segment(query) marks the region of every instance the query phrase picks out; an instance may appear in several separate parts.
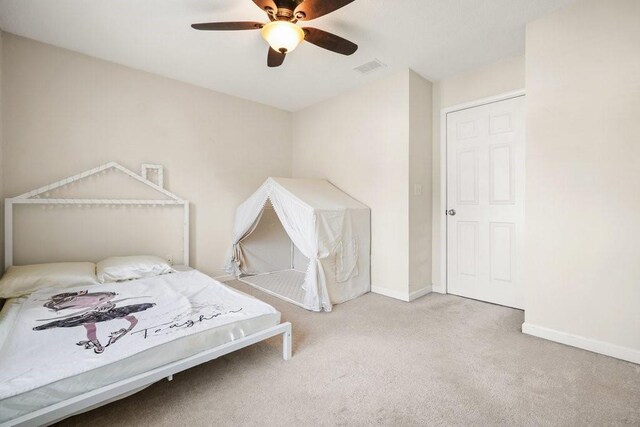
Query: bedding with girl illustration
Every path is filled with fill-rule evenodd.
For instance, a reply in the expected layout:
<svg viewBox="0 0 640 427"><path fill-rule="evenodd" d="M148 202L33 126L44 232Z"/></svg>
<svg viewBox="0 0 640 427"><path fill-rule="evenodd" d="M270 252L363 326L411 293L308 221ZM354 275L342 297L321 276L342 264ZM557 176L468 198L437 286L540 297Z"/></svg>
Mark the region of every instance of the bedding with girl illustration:
<svg viewBox="0 0 640 427"><path fill-rule="evenodd" d="M192 270L132 281L62 289L41 289L20 300L8 300L0 315L0 423L54 403L62 397L68 398L134 375L279 324L281 316L273 307L254 298L231 289L196 270Z"/></svg>

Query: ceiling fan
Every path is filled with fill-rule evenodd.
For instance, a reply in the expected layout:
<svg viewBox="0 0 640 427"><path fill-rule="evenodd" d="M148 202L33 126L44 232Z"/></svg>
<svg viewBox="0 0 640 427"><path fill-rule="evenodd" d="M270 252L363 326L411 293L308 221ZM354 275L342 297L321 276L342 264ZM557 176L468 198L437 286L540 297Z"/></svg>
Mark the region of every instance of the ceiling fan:
<svg viewBox="0 0 640 427"><path fill-rule="evenodd" d="M268 67L277 67L282 65L287 54L292 51L304 40L322 48L344 55L350 55L356 52L359 46L339 36L311 27L301 27L297 25L297 21L308 21L328 14L353 2L355 0L253 0L254 3L267 13L270 21L265 24L258 22L220 22L191 24L191 27L198 30L221 31L250 30L261 30L261 36L270 44L267 61Z"/></svg>

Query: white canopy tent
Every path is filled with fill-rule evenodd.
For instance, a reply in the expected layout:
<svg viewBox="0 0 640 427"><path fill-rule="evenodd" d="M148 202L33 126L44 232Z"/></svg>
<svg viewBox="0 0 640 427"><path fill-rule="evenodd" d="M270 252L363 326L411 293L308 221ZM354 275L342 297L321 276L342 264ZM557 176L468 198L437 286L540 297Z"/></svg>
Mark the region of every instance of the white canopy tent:
<svg viewBox="0 0 640 427"><path fill-rule="evenodd" d="M226 267L227 271L249 284L313 311L331 311L332 305L352 299L370 291L370 210L325 180L269 178L258 190L237 209L233 231L233 250Z"/></svg>

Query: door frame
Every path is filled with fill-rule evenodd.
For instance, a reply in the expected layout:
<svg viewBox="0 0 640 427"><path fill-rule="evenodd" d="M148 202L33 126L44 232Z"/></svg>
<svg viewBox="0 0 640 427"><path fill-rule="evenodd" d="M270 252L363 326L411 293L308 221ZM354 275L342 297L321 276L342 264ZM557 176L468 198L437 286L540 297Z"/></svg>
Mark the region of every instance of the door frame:
<svg viewBox="0 0 640 427"><path fill-rule="evenodd" d="M439 286L433 286L433 291L445 294L449 293L448 292L447 261L448 246L447 225L447 185L448 177L447 162L448 158L447 141L447 115L455 112L520 97L526 95L526 91L524 88L493 96L479 99L445 108L440 109L440 211L438 215L440 219L440 245L439 249L440 255L440 269Z"/></svg>

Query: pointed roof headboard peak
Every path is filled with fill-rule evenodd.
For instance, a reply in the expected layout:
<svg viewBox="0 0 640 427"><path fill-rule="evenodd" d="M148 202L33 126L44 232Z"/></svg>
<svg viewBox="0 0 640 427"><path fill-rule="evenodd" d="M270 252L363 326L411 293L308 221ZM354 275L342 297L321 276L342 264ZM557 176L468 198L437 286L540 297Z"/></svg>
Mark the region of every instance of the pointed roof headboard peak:
<svg viewBox="0 0 640 427"><path fill-rule="evenodd" d="M5 269L13 264L13 205L17 204L60 205L73 205L77 206L90 205L99 205L162 206L179 205L183 207L184 214L183 219L183 265L189 265L189 202L165 189L163 179L163 166L155 164L142 164L140 175L114 161L112 161L91 169L27 192L15 197L5 199ZM115 168L115 170L147 186L166 197L162 199L134 199L86 198L49 198L49 192L67 185L107 171ZM148 179L148 170L155 170L157 174L157 184Z"/></svg>
<svg viewBox="0 0 640 427"><path fill-rule="evenodd" d="M158 165L142 164L142 175L139 175L114 161L112 161L99 166L55 182L38 188L15 197L14 199L31 199L47 193L53 190L84 179L110 169L115 169L159 192L173 200L179 202L183 201L180 197L170 192L163 188L162 166ZM155 184L146 177L148 169L158 169L159 184Z"/></svg>

